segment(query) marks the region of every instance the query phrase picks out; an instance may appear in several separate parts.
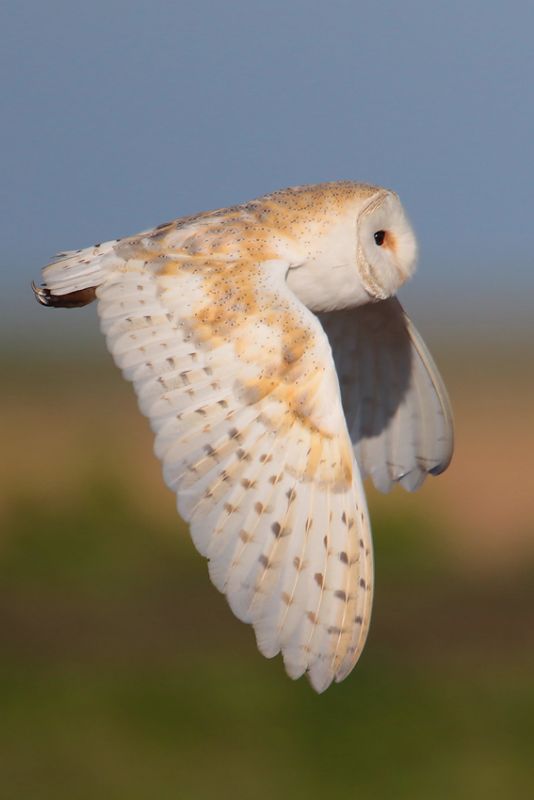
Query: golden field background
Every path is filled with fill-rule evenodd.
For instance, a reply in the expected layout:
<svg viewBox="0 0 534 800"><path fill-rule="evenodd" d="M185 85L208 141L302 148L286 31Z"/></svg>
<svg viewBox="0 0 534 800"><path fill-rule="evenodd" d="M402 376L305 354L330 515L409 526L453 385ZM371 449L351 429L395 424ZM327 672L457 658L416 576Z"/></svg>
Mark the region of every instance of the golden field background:
<svg viewBox="0 0 534 800"><path fill-rule="evenodd" d="M455 453L451 468L437 479L428 479L422 491L411 495L397 488L391 495L382 497L368 486L372 504L389 511L439 519L450 555L470 568L485 570L524 562L525 553L534 553L534 376L532 357L525 346L498 350L481 346L470 350L446 349L436 355L446 380L455 416ZM161 481L158 462L152 454L152 435L146 421L139 415L132 389L121 378L103 347L98 353L81 345L80 355L63 355L57 346L51 354L34 356L15 353L4 358L7 390L2 399L2 437L4 452L0 514L5 515L12 496L27 487L35 501L47 506L78 498L86 493L87 470L107 475L120 482L140 512L168 521L174 512L173 498Z"/></svg>
<svg viewBox="0 0 534 800"><path fill-rule="evenodd" d="M284 674L279 658L270 663L257 654L252 631L234 619L224 600L209 583L206 568L177 517L172 494L163 486L147 422L138 413L132 392L104 353L81 345L76 357L73 348L4 353L2 369L7 389L1 396L2 473L0 477L0 763L3 796L11 798L95 798L322 797L341 793L360 798L401 797L419 798L527 797L534 789L534 770L531 757L534 732L534 596L533 373L521 348L437 348L438 360L450 391L456 418L456 453L449 471L410 496L399 489L384 497L370 490L377 565L375 609L370 637L363 657L349 679L318 697L303 680L293 684Z"/></svg>

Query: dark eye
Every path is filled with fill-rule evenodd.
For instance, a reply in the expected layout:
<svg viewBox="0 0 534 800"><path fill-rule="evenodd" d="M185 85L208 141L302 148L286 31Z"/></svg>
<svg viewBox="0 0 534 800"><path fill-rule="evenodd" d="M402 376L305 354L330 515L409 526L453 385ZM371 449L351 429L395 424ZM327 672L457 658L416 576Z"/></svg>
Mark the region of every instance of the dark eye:
<svg viewBox="0 0 534 800"><path fill-rule="evenodd" d="M382 246L383 243L385 238L386 233L384 230L380 230L374 233L374 239L377 246Z"/></svg>

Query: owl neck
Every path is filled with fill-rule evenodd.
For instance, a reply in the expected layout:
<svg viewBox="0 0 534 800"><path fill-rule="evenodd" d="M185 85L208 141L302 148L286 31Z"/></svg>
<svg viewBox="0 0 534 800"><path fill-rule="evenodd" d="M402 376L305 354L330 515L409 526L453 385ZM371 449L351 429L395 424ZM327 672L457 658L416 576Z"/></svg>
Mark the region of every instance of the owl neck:
<svg viewBox="0 0 534 800"><path fill-rule="evenodd" d="M311 310L316 312L337 310L360 305L368 302L372 299L363 286L360 280L355 263L325 264L320 261L313 261L291 268L288 272L286 280L289 287L303 304Z"/></svg>

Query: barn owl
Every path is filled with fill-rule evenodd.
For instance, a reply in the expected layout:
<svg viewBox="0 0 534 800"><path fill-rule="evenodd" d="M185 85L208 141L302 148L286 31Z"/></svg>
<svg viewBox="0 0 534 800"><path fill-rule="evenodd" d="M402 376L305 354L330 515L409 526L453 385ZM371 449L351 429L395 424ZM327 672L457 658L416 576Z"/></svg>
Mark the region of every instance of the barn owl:
<svg viewBox="0 0 534 800"><path fill-rule="evenodd" d="M396 481L410 491L419 487L427 473L438 474L448 466L452 451L452 417L444 384L421 338L394 295L415 270L416 239L396 193L384 188L349 181L289 188L237 206L178 219L139 234L60 254L43 271L44 285L33 290L43 306L77 307L97 299L101 326L116 364L134 385L141 411L149 418L166 484L176 493L178 512L189 524L195 546L208 560L210 579L224 593L236 617L254 626L259 651L269 658L281 652L287 673L294 679L305 673L318 693L347 676L358 660L369 628L373 588L373 564L371 532L362 479L369 475L380 490L387 491Z"/></svg>

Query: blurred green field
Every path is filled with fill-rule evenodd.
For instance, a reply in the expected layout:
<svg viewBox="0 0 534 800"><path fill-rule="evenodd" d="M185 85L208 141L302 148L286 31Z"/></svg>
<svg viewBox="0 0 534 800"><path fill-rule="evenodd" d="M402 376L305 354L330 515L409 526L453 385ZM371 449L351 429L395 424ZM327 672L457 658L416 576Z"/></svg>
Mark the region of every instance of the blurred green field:
<svg viewBox="0 0 534 800"><path fill-rule="evenodd" d="M28 800L113 798L244 798L352 796L359 798L471 798L529 797L534 791L534 578L532 498L528 483L529 394L533 381L506 359L519 402L503 427L505 397L496 376L503 373L480 362L475 372L453 358L444 363L457 417L458 453L449 473L411 497L398 491L384 498L371 494L377 561L376 599L370 638L360 663L346 681L317 697L304 680L294 683L285 676L280 659L268 662L257 653L252 631L234 619L223 597L209 584L206 567L175 514L173 496L162 485L146 421L139 416L131 393L103 355L39 360L8 356L2 368L9 380L1 414L3 451L0 499L0 797ZM487 468L492 453L501 460L501 473Z"/></svg>

